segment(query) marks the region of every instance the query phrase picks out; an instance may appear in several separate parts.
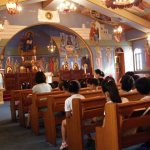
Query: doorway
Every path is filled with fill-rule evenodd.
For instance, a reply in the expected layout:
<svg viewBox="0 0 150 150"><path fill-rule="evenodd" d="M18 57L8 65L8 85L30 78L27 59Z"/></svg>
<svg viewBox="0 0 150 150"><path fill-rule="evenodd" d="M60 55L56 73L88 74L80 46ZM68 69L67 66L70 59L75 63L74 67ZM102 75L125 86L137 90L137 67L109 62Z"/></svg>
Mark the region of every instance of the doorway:
<svg viewBox="0 0 150 150"><path fill-rule="evenodd" d="M116 79L116 83L120 83L119 82L121 78L125 73L125 69L124 56L124 51L122 47L116 47L114 51L115 55L114 53L115 59L115 65Z"/></svg>

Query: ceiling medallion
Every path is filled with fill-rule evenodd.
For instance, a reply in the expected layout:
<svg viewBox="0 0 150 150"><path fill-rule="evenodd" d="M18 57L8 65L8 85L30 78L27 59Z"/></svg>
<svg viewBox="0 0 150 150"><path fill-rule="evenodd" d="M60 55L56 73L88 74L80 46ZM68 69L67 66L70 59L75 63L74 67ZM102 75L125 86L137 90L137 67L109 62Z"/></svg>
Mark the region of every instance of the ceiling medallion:
<svg viewBox="0 0 150 150"><path fill-rule="evenodd" d="M133 6L137 6L141 3L142 3L143 0L101 0L106 7L109 8L115 9L118 8L120 9L129 8Z"/></svg>
<svg viewBox="0 0 150 150"><path fill-rule="evenodd" d="M57 7L58 11L63 12L69 12L77 10L76 9L75 5L73 4L75 3L70 3L69 1L65 1L62 3Z"/></svg>

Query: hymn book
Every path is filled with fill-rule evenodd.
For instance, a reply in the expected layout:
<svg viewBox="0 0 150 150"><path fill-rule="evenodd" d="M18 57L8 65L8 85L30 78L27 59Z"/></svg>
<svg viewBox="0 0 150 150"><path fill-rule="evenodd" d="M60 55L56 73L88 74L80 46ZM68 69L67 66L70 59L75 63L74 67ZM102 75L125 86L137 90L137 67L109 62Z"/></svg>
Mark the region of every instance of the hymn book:
<svg viewBox="0 0 150 150"><path fill-rule="evenodd" d="M145 108L140 108L138 109L133 109L133 110L128 117L129 118L138 117L142 116L147 109Z"/></svg>

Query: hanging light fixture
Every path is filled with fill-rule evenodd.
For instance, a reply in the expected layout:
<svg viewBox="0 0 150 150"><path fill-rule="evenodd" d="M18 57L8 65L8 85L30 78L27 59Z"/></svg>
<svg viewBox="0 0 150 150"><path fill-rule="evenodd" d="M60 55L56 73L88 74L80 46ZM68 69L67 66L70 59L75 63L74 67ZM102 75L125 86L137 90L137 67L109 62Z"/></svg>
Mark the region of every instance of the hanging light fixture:
<svg viewBox="0 0 150 150"><path fill-rule="evenodd" d="M48 44L47 49L51 52L55 51L56 47L57 46L53 45L53 40L51 38L49 45Z"/></svg>
<svg viewBox="0 0 150 150"><path fill-rule="evenodd" d="M141 3L142 3L143 0L101 0L106 7L109 8L115 9L118 8L120 9L129 8L133 6L137 6Z"/></svg>
<svg viewBox="0 0 150 150"><path fill-rule="evenodd" d="M123 30L121 26L116 27L118 26L116 26L114 30L114 33L122 33Z"/></svg>
<svg viewBox="0 0 150 150"><path fill-rule="evenodd" d="M1 19L0 17L0 32L3 32L4 30Z"/></svg>
<svg viewBox="0 0 150 150"><path fill-rule="evenodd" d="M75 5L73 4L75 3L70 3L69 1L65 1L62 3L57 7L58 11L63 12L69 12L77 10L76 9Z"/></svg>
<svg viewBox="0 0 150 150"><path fill-rule="evenodd" d="M18 1L18 0L15 2L12 0L8 0L8 3L6 5L8 15L9 14L20 14L22 9L23 8L19 6Z"/></svg>

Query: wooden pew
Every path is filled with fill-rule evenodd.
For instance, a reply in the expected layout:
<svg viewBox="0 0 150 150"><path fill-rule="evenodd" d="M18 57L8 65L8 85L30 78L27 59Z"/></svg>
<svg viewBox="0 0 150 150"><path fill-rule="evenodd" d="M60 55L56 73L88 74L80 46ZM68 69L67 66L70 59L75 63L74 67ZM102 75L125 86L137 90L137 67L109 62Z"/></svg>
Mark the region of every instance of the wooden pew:
<svg viewBox="0 0 150 150"><path fill-rule="evenodd" d="M55 95L62 94L65 92L61 91L53 91L55 92L40 93L32 93L32 105L30 106L31 122L31 128L32 132L33 132L37 135L39 135L39 121L38 119L43 117L44 115L44 111L38 111L39 108L43 107L47 107L47 96L50 95ZM41 100L41 99L45 99L46 100Z"/></svg>
<svg viewBox="0 0 150 150"><path fill-rule="evenodd" d="M26 91L22 90L24 91L20 91L20 102L18 110L19 116L19 118L20 126L25 127L26 127L25 116L26 112L27 114L29 110L29 107L32 103L32 96L30 97L26 97L30 94L32 94L32 90L24 90Z"/></svg>
<svg viewBox="0 0 150 150"><path fill-rule="evenodd" d="M74 99L72 104L73 106L73 114L71 118L67 118L67 133L69 149L74 150L78 149L79 150L84 150L84 140L83 135L88 133L92 133L95 132L95 129L92 128L93 125L92 124L88 126L83 126L82 121L83 123L83 120L89 119L94 117L98 117L97 116L98 113L99 117L100 115L98 111L97 114L95 114L95 110L97 110L97 109L101 103L102 100L102 102L101 109L103 104L103 108L104 106L104 100L106 101L105 97L104 96L100 96L99 101L99 105L97 105L97 108L94 102L92 104L92 97L91 99L86 101L86 99L84 100L78 100L78 102L75 100ZM130 101L136 101L142 98L143 96L136 92L128 92L130 93L126 93L120 94L121 97L125 97ZM101 110L101 117L104 113L104 111L103 110L103 114ZM89 107L90 105L92 108L91 110ZM88 105L88 101L90 102Z"/></svg>
<svg viewBox="0 0 150 150"><path fill-rule="evenodd" d="M47 111L44 112L44 121L46 137L46 141L50 143L55 146L57 146L56 141L56 132L55 127L57 124L61 124L62 120L66 117L63 117L55 118L55 112L59 112L64 111L64 104L66 99L72 95L69 94L62 94L64 95L54 96L48 96L48 100L47 105L48 108ZM100 96L104 96L102 92L103 91L93 91L91 92L80 92L80 94L84 96L86 98Z"/></svg>
<svg viewBox="0 0 150 150"><path fill-rule="evenodd" d="M24 91L31 91L31 89L28 89L24 90L12 90L11 93L11 99L10 104L11 114L11 118L13 122L17 122L16 115L16 110L18 110L18 105L15 104L15 102L20 100L19 92Z"/></svg>
<svg viewBox="0 0 150 150"><path fill-rule="evenodd" d="M150 99L146 100L142 100L134 102L118 104L106 104L105 109L105 126L103 127L96 127L96 148L97 150L101 150L103 147L103 150L119 150L148 141L150 141L150 130L146 130L141 132L136 132L135 134L124 136L121 135L122 131L129 130L133 128L137 128L143 126L150 126L150 115L146 115L141 117L128 118L124 118L124 116L128 116L132 111L134 109L142 108L146 108L150 107Z"/></svg>

